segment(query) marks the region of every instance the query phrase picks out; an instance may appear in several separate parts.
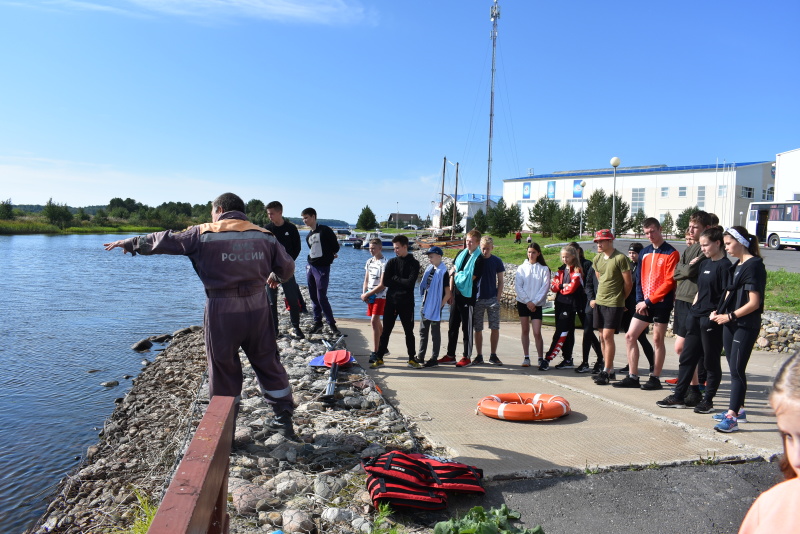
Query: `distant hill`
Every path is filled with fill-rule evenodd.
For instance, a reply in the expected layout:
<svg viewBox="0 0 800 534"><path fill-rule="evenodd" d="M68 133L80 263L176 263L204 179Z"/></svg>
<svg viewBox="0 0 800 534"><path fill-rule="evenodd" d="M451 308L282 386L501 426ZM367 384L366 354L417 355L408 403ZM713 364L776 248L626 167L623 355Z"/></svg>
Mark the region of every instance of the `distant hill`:
<svg viewBox="0 0 800 534"><path fill-rule="evenodd" d="M318 224L322 224L334 228L346 228L352 225L346 222L341 220L327 219L318 219ZM298 226L303 226L304 224L302 218L285 217L294 224Z"/></svg>
<svg viewBox="0 0 800 534"><path fill-rule="evenodd" d="M12 204L12 208L20 210L24 212L31 213L38 213L42 212L45 206L43 205L22 205ZM98 209L107 209L107 205L96 205L94 206L87 206L83 207L85 213L91 215L95 215ZM74 214L78 212L78 208L74 207L68 206L69 211Z"/></svg>

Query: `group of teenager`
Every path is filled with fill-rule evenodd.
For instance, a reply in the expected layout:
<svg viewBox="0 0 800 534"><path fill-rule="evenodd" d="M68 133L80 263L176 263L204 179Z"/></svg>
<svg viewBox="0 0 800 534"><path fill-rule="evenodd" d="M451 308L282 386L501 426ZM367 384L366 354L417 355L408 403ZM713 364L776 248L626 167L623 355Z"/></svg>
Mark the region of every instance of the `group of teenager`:
<svg viewBox="0 0 800 534"><path fill-rule="evenodd" d="M731 391L727 410L713 415L719 432L735 432L747 420L744 407L747 385L745 370L761 326L766 276L757 238L738 225L723 230L714 215L701 210L690 215L686 250L681 254L665 240L658 219L646 218L641 229L650 244L631 243L626 255L614 248L615 235L608 229L598 230L594 236L597 252L592 262L586 259L580 244L573 242L561 249L561 265L553 276L537 243L528 243L527 260L517 268L514 284L521 329L522 367L531 367L531 332L540 371L547 371L559 353L563 359L552 367L593 374L595 384L656 391L664 388L661 378L666 356L665 336L672 318L676 354L679 360L678 377L667 382L675 387L672 394L656 403L661 408L693 408L696 413L714 413L714 400L722 380L721 359L723 349L730 369ZM488 317L490 336L489 364L502 365L497 349L505 266L493 253L493 239L474 230L466 234L466 247L458 253L450 269L442 262L443 251L435 246L426 251L430 261L418 285L420 264L408 250L408 239L400 234L393 239L395 257L387 261L382 254L380 240L370 241L361 298L367 305L373 331L374 351L369 355L372 369L383 366L390 336L398 316L404 328L408 366L417 369L453 364L459 367L484 364L483 345L484 317ZM550 292L555 293L555 334L546 352L542 335L542 313ZM617 373L614 366L617 333L624 331L627 364ZM582 358L578 365L573 359L576 316L583 329ZM440 357L442 312L447 305L450 311L445 355ZM415 289L422 295L418 350L415 337ZM640 345L647 361L647 378L640 377ZM593 368L588 364L592 349L598 356ZM455 356L459 337L463 346L462 357ZM652 344L647 337L652 325Z"/></svg>
<svg viewBox="0 0 800 534"><path fill-rule="evenodd" d="M720 359L723 349L730 368L731 392L727 410L714 415L715 429L721 432L735 432L746 419L744 405L747 386L745 370L761 326L767 272L759 253L758 240L742 227L721 228L712 214L699 210L691 215L687 236L688 248L681 254L664 239L659 221L654 218L645 219L642 230L650 245L630 244L627 257L614 248L614 234L606 229L595 233L597 253L592 262L585 260L580 245L572 243L561 250L562 266L552 279L536 242L528 247L529 266L522 265L517 274L517 304L522 326L523 366L529 366L529 327L533 332L539 359L539 370L546 371L560 350L564 357L555 369L574 368L578 373L592 372L598 385L649 390L663 390L661 375L666 355L665 336L674 310L675 351L679 358L678 378L668 381L675 386L672 394L656 404L663 408L693 408L696 413L712 413L722 376ZM556 331L550 349L544 354L541 332L541 308L545 304L548 289L555 292ZM616 348L615 335L624 330L627 365L620 370L621 380L617 381L614 363ZM572 355L576 314L584 328L582 362L575 368ZM648 362L649 376L643 381L639 375L640 344ZM593 346L599 357L591 370L587 359ZM646 336L651 324L653 333L652 346Z"/></svg>

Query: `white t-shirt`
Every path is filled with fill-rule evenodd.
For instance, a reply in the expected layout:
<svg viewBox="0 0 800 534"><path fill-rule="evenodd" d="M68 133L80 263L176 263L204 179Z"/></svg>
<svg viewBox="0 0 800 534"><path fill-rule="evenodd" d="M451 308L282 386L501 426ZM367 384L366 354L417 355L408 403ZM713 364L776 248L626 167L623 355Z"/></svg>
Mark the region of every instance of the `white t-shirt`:
<svg viewBox="0 0 800 534"><path fill-rule="evenodd" d="M367 285L367 291L370 291L379 285L387 262L388 261L385 257L379 258L372 257L365 263L365 270L367 273L368 280ZM376 294L376 298L385 298L387 289L385 288L384 290Z"/></svg>

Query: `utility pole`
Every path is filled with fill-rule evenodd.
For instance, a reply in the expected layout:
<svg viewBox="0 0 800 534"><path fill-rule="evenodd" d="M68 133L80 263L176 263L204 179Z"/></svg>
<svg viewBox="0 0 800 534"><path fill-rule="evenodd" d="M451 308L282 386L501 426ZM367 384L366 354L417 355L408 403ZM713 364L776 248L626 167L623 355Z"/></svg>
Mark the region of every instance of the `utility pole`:
<svg viewBox="0 0 800 534"><path fill-rule="evenodd" d="M487 178L487 189L485 209L485 216L489 213L491 189L492 152L493 130L494 108L494 93L496 65L496 51L497 29L498 20L500 16L500 9L498 4L498 0L494 0L494 4L491 8L490 14L493 27L491 35L492 39L492 60L491 83L490 110L489 133L488 165Z"/></svg>

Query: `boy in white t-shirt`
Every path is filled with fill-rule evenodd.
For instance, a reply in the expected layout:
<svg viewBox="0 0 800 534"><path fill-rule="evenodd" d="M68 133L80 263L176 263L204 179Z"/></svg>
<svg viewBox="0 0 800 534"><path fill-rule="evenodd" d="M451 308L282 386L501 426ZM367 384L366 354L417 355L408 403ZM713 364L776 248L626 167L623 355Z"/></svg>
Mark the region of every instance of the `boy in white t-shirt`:
<svg viewBox="0 0 800 534"><path fill-rule="evenodd" d="M372 256L365 264L365 274L362 291L361 300L367 303L367 316L371 316L371 324L373 332L374 350L370 353L369 363L373 363L376 358L376 353L382 333L382 325L381 318L384 312L386 300L386 287L380 283L387 261L382 254L382 243L380 239L374 238L369 241L369 250Z"/></svg>

